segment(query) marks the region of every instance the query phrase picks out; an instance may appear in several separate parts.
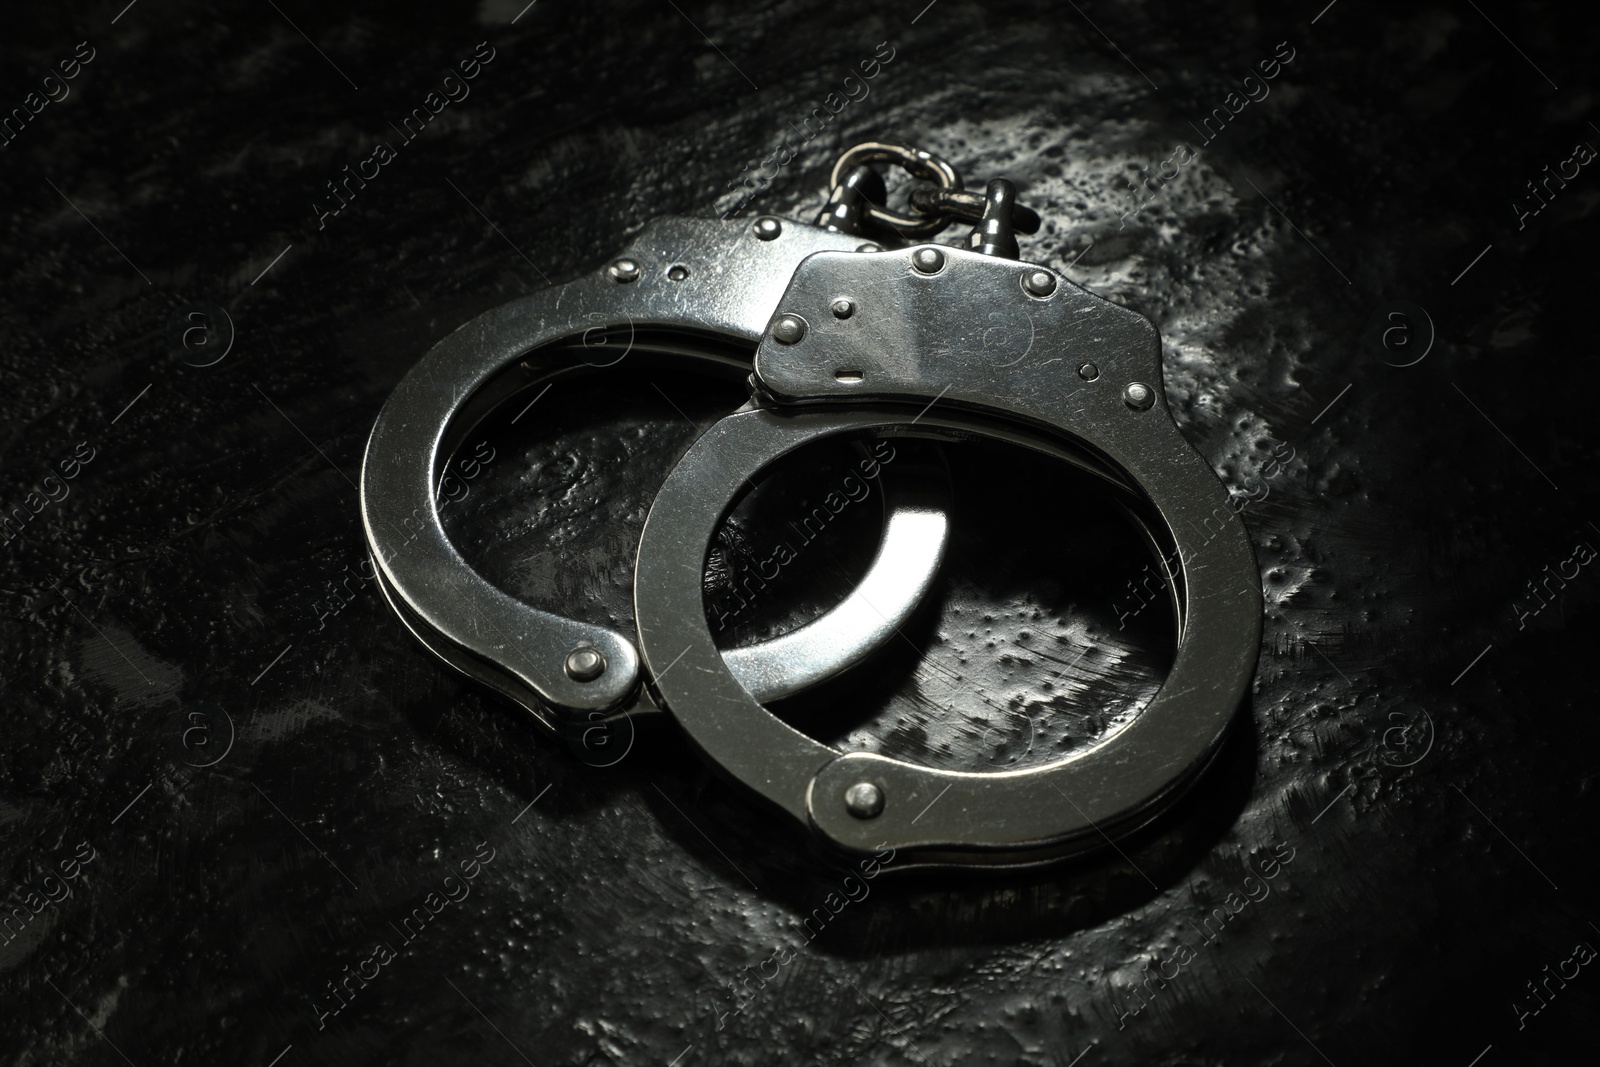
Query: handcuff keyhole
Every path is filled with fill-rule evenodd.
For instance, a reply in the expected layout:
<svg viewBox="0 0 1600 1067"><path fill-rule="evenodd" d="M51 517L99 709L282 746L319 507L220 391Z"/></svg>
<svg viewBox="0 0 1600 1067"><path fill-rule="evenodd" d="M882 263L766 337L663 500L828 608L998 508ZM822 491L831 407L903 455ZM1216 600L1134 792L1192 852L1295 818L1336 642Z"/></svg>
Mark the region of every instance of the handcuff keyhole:
<svg viewBox="0 0 1600 1067"><path fill-rule="evenodd" d="M859 370L847 369L840 369L835 371L835 377L839 382L847 384L858 384L863 381L863 374Z"/></svg>

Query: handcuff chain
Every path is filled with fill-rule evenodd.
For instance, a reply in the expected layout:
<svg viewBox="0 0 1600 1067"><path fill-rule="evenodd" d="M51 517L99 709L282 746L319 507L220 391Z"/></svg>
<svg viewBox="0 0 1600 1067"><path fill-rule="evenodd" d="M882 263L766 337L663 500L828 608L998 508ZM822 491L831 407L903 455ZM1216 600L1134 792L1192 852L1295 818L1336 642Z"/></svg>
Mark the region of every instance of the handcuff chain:
<svg viewBox="0 0 1600 1067"><path fill-rule="evenodd" d="M830 197L818 220L818 225L846 232L858 232L869 222L892 231L908 242L931 238L956 221L981 226L992 223L997 209L1005 215L1000 228L1031 234L1038 231L1041 221L1037 213L1016 203L1014 194L1001 197L997 203L993 188L984 193L966 190L961 175L954 165L931 152L910 146L883 142L864 142L842 152L830 173ZM871 164L890 163L914 178L934 183L912 189L908 200L914 216L888 210L885 185Z"/></svg>

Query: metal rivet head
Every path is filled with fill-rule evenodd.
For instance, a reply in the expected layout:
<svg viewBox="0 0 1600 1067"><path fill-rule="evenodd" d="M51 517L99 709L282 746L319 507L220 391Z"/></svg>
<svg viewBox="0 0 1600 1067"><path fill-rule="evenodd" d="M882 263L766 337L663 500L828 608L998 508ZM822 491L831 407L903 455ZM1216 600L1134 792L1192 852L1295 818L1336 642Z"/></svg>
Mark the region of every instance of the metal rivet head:
<svg viewBox="0 0 1600 1067"><path fill-rule="evenodd" d="M566 674L574 680L580 682L593 681L602 675L606 668L606 660L600 650L588 645L581 645L571 650L567 656L564 665Z"/></svg>
<svg viewBox="0 0 1600 1067"><path fill-rule="evenodd" d="M1034 270L1025 275L1022 282L1024 290L1030 295L1037 298L1046 298L1054 292L1057 286L1056 277L1048 271L1040 270Z"/></svg>
<svg viewBox="0 0 1600 1067"><path fill-rule="evenodd" d="M805 336L807 325L804 319L797 315L791 314L786 314L779 317L772 327L772 334L775 340L781 344L790 345L797 343Z"/></svg>
<svg viewBox="0 0 1600 1067"><path fill-rule="evenodd" d="M875 784L868 782L860 782L851 786L845 791L844 800L847 811L853 816L860 819L874 818L884 810L885 800L882 790Z"/></svg>
<svg viewBox="0 0 1600 1067"><path fill-rule="evenodd" d="M842 297L833 301L831 305L831 310L834 316L839 319L848 319L853 313L855 309L855 304L850 300Z"/></svg>
<svg viewBox="0 0 1600 1067"><path fill-rule="evenodd" d="M873 243L865 243L858 246L856 250L859 253L875 253L883 250L880 245Z"/></svg>
<svg viewBox="0 0 1600 1067"><path fill-rule="evenodd" d="M685 280L689 275L689 269L682 265L675 265L669 269L667 277L672 281L679 282Z"/></svg>
<svg viewBox="0 0 1600 1067"><path fill-rule="evenodd" d="M1126 387L1123 394L1124 401L1130 408L1136 411L1143 411L1151 408L1155 399L1154 390L1149 386L1140 382L1133 382Z"/></svg>
<svg viewBox="0 0 1600 1067"><path fill-rule="evenodd" d="M1084 362L1078 369L1078 373L1081 378L1086 381L1093 381L1097 379L1100 373L1097 365L1092 362Z"/></svg>
<svg viewBox="0 0 1600 1067"><path fill-rule="evenodd" d="M782 229L781 221L776 218L767 216L758 219L754 225L754 231L759 239L770 241L780 236Z"/></svg>
<svg viewBox="0 0 1600 1067"><path fill-rule="evenodd" d="M913 265L917 271L926 274L935 274L943 267L945 260L944 254L936 248L930 247L922 247L915 251L912 258Z"/></svg>
<svg viewBox="0 0 1600 1067"><path fill-rule="evenodd" d="M608 268L609 276L618 283L630 283L637 279L641 272L639 264L635 260L623 258L616 261Z"/></svg>

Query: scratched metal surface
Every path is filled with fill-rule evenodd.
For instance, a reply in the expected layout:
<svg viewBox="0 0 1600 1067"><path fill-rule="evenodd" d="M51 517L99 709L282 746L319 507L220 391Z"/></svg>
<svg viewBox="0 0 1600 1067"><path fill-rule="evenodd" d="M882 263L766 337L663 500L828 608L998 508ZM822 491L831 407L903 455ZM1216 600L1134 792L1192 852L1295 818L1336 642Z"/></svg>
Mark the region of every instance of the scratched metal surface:
<svg viewBox="0 0 1600 1067"><path fill-rule="evenodd" d="M1595 603L1591 307L1598 179L1574 145L1594 144L1594 16L1555 5L1086 5L911 3L896 7L486 4L449 9L117 3L6 13L0 109L26 108L0 152L6 223L0 296L0 502L15 521L1 550L0 752L0 1053L8 1063L1064 1064L1555 1063L1592 1046L1595 826L1593 697L1579 673L1591 654ZM415 647L366 580L353 485L367 429L392 384L427 346L479 310L598 265L652 214L728 211L745 165L772 178L743 212L811 213L838 148L892 136L947 154L973 179L1009 175L1048 222L1024 253L1155 319L1165 340L1166 386L1186 434L1246 503L1270 607L1255 694L1218 764L1173 815L1105 854L1050 872L994 879L845 880L660 731L607 771L585 766ZM1053 470L967 449L952 455L959 526L946 583L885 664L782 710L819 736L957 767L1009 766L1090 743L1158 685L1172 637L1154 609L1127 616L1142 562L1123 531ZM545 398L539 419L505 428L449 523L464 552L523 596L557 596L577 614L626 621L630 542L673 453L737 394L620 371L610 390ZM824 608L863 566L876 530L869 506L844 515L787 586L737 619L729 640L752 640ZM834 455L752 501L725 530L706 579L713 606L828 470ZM229 350L173 345L173 314L202 303L225 306L237 333ZM485 40L475 76L413 142L393 128ZM324 186L382 141L395 153L341 211ZM846 74L877 57L865 97L841 103ZM798 144L812 109L839 106L820 136Z"/></svg>

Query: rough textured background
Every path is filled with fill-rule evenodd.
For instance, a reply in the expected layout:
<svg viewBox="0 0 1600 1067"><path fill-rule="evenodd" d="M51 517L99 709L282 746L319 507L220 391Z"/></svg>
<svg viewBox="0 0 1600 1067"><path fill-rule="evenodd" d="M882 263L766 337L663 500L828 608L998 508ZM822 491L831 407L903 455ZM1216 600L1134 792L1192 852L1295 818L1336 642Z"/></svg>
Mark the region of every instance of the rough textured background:
<svg viewBox="0 0 1600 1067"><path fill-rule="evenodd" d="M0 505L32 515L2 547L0 837L11 926L0 939L0 1050L8 1063L1064 1064L1553 1063L1589 1051L1600 977L1567 961L1595 927L1595 701L1584 681L1600 579L1573 547L1600 544L1591 478L1596 168L1586 166L1537 213L1526 184L1600 138L1595 119L1595 15L1544 4L983 4L822 5L488 3L455 9L119 1L5 13L0 108L16 107L86 38L96 57L0 151L4 204ZM477 311L598 264L653 214L726 211L744 167L756 165L886 40L894 59L744 210L810 214L835 151L862 138L897 137L948 155L973 179L1010 175L1049 223L1024 253L1154 318L1165 337L1166 386L1187 435L1249 505L1270 611L1255 694L1219 764L1178 811L1109 854L1051 872L995 879L873 880L811 940L801 922L847 886L664 732L609 771L587 767L413 646L360 570L354 479L366 433L389 388L427 346ZM1154 686L1171 638L1154 624L1118 640L1111 598L1141 564L1068 485L967 455L950 585L918 625L930 649L861 682L862 714L816 721L820 733L962 766L1015 761L1024 720L1065 746L1092 738L1094 710ZM519 590L558 589L579 611L624 612L631 543L656 473L694 431L640 380L589 401L601 428L556 418L505 440L451 523L462 544ZM485 39L497 56L446 112L319 232L312 202ZM238 333L226 359L174 355L169 320L197 301L226 306ZM1207 146L1195 126L1285 40L1295 57ZM804 595L763 610L814 611L847 577L870 522L831 551ZM470 889L408 942L399 924L453 873L493 850ZM1211 942L1196 926L1274 856L1293 856ZM1134 217L1126 186L1187 142L1202 150ZM338 1014L327 987L382 942L396 953ZM1100 650L1052 690L1038 672L1050 643ZM719 395L661 382L694 420L722 411ZM939 669L974 677L980 700L940 701ZM1415 305L1385 349L1370 324L1397 299ZM540 512L552 485L587 494L574 517ZM726 538L727 566L761 533L758 514Z"/></svg>

